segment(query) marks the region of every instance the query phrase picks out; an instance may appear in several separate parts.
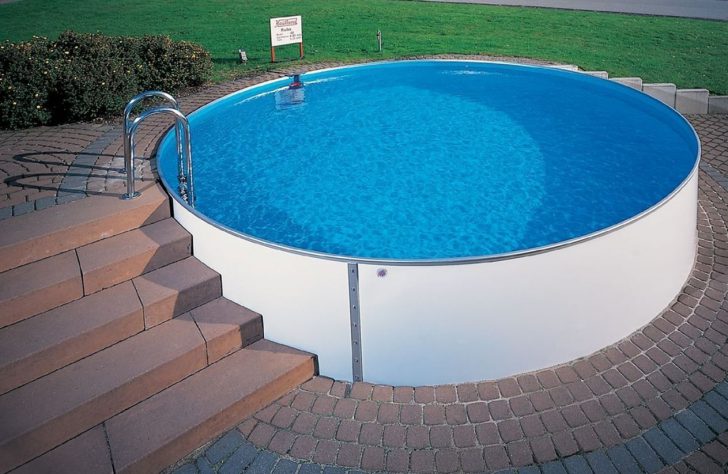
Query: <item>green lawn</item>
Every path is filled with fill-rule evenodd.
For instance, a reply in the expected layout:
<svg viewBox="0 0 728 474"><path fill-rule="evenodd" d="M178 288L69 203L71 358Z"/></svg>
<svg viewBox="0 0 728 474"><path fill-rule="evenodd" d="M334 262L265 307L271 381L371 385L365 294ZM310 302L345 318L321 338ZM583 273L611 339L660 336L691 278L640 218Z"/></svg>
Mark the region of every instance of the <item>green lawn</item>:
<svg viewBox="0 0 728 474"><path fill-rule="evenodd" d="M429 54L456 53L519 56L576 64L586 69L606 70L613 76L639 76L650 82L673 82L682 87L708 87L713 93L728 94L728 23L697 20L507 7L431 3L397 0L24 0L0 6L0 39L23 40L35 35L54 37L65 29L120 35L167 34L174 38L198 42L210 51L214 59L216 80L224 79L258 68L269 67L268 19L274 16L303 15L306 61L389 58ZM237 51L244 47L251 61L247 66L237 65ZM297 46L280 48L279 58L296 58ZM384 53L376 52L376 32L379 28L383 32Z"/></svg>

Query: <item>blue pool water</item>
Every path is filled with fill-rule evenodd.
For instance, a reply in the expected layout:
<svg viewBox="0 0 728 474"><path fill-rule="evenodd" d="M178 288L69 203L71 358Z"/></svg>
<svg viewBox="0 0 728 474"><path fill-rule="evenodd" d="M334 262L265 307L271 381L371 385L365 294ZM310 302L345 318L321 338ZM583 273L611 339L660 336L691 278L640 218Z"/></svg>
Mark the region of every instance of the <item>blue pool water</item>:
<svg viewBox="0 0 728 474"><path fill-rule="evenodd" d="M343 68L301 75L303 91L287 91L290 78L239 92L201 109L190 117L198 211L229 228L272 243L329 254L376 259L442 259L486 256L540 247L583 236L620 223L655 205L679 186L693 169L699 145L690 126L669 108L627 87L581 74L543 68L474 62L408 61ZM166 181L176 190L176 150L171 134L159 148L159 168Z"/></svg>

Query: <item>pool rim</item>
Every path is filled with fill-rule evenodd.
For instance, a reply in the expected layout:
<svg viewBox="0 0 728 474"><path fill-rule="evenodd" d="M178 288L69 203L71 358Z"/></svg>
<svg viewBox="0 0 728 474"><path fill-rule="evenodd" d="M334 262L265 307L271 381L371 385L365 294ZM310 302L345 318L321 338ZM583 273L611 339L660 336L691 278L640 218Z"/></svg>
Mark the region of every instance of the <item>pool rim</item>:
<svg viewBox="0 0 728 474"><path fill-rule="evenodd" d="M270 248L304 256L347 263L400 266L432 266L459 265L510 260L553 251L585 242L621 229L648 216L662 207L681 191L698 171L701 157L702 147L699 137L691 123L678 111L657 99L627 85L608 79L591 76L595 80L606 80L615 86L642 93L646 98L671 113L678 116L680 121L689 128L697 145L696 154L692 168L683 180L669 194L653 205L629 218L612 225L581 236L541 246L489 255L478 256L424 259L394 259L346 256L299 248L259 238L232 228L209 217L188 204L172 187L163 172L161 166L157 165L158 174L162 184L170 196L188 211L205 222L232 235ZM311 70L301 74L318 73L345 69L397 63L415 62L449 62L508 65L526 68L556 70L567 75L573 74L586 75L587 71L574 71L565 69L558 65L549 66L500 61L489 61L470 59L405 59L397 60L376 61ZM188 119L209 106L252 89L282 81L291 76L284 76L278 78L257 83L225 95L205 104L187 115ZM162 143L173 133L174 127L170 127L159 140L155 154L155 159L159 160L159 153Z"/></svg>

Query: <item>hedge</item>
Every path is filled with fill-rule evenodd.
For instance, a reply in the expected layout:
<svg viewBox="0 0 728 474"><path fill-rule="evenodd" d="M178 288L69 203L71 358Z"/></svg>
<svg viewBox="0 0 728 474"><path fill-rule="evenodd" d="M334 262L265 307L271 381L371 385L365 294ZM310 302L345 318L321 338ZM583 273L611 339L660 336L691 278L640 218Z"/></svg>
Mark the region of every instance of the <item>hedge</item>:
<svg viewBox="0 0 728 474"><path fill-rule="evenodd" d="M184 88L203 84L210 76L212 65L209 53L198 45L183 41L172 41L168 36L110 37L98 34L82 34L69 31L61 34L55 42L38 36L27 42L13 43L6 41L0 44L0 128L9 129L74 122L121 114L127 101L140 91L154 89L175 93Z"/></svg>

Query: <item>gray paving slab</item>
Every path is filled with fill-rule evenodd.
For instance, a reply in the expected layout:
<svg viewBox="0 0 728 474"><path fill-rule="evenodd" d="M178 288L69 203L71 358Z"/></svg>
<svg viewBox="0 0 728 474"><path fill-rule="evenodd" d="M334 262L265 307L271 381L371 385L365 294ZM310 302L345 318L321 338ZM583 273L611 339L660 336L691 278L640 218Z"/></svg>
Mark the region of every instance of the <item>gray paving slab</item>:
<svg viewBox="0 0 728 474"><path fill-rule="evenodd" d="M626 443L626 447L646 472L650 473L657 472L666 466L665 465L656 453L642 437L637 437Z"/></svg>
<svg viewBox="0 0 728 474"><path fill-rule="evenodd" d="M678 462L684 455L683 451L678 448L661 430L655 427L649 430L643 434L644 439L648 442L655 452L670 465Z"/></svg>
<svg viewBox="0 0 728 474"><path fill-rule="evenodd" d="M583 455L574 455L576 456L571 456L563 460L564 466L566 467L568 474L591 474L593 471L589 465L586 459Z"/></svg>
<svg viewBox="0 0 728 474"><path fill-rule="evenodd" d="M566 469L561 461L552 461L541 466L541 471L542 469L543 474L568 474Z"/></svg>
<svg viewBox="0 0 728 474"><path fill-rule="evenodd" d="M198 474L197 468L196 468L194 464L190 463L188 463L181 466L174 470L171 474Z"/></svg>
<svg viewBox="0 0 728 474"><path fill-rule="evenodd" d="M697 439L703 444L707 443L713 439L715 435L707 425L694 413L689 410L684 410L675 415L675 420L679 423L693 435Z"/></svg>
<svg viewBox="0 0 728 474"><path fill-rule="evenodd" d="M274 453L265 451L263 451L258 453L258 454L251 464L250 464L244 472L251 474L269 474L273 469L275 465L278 458Z"/></svg>
<svg viewBox="0 0 728 474"><path fill-rule="evenodd" d="M71 193L59 192L58 196L56 200L57 204L65 204L74 201L82 199L86 197L86 194L82 192L76 193Z"/></svg>
<svg viewBox="0 0 728 474"><path fill-rule="evenodd" d="M633 456L623 445L617 445L606 450L607 455L621 474L637 474L642 472L642 470Z"/></svg>
<svg viewBox="0 0 728 474"><path fill-rule="evenodd" d="M12 208L13 215L16 216L23 215L33 211L35 209L34 202L30 201L31 202L26 202L14 205Z"/></svg>
<svg viewBox="0 0 728 474"><path fill-rule="evenodd" d="M195 464L200 474L215 474L215 469L210 463L208 459L202 456L197 459Z"/></svg>
<svg viewBox="0 0 728 474"><path fill-rule="evenodd" d="M35 210L41 210L51 206L56 205L56 197L54 196L46 196L48 197L41 198L34 201L35 206Z"/></svg>
<svg viewBox="0 0 728 474"><path fill-rule="evenodd" d="M704 400L720 414L726 419L728 416L728 400L722 397L719 393L715 391L711 391L704 396Z"/></svg>
<svg viewBox="0 0 728 474"><path fill-rule="evenodd" d="M287 459L280 459L276 464L273 470L272 469L272 474L292 474L296 473L299 467L299 464Z"/></svg>
<svg viewBox="0 0 728 474"><path fill-rule="evenodd" d="M537 466L526 466L528 467L523 467L518 469L517 473L520 474L540 474L541 472L540 468Z"/></svg>
<svg viewBox="0 0 728 474"><path fill-rule="evenodd" d="M606 454L604 450L600 450L585 454L586 458L594 472L601 474L618 474L618 472L614 465Z"/></svg>
<svg viewBox="0 0 728 474"><path fill-rule="evenodd" d="M221 474L239 474L251 464L258 455L258 450L253 445L246 441L224 462L218 471Z"/></svg>
<svg viewBox="0 0 728 474"><path fill-rule="evenodd" d="M317 464L310 463L306 463L308 464L303 464L301 465L299 470L299 474L321 474L322 472L322 466L321 466Z"/></svg>
<svg viewBox="0 0 728 474"><path fill-rule="evenodd" d="M675 419L671 418L664 421L660 424L660 428L667 436L674 443L684 452L688 453L693 451L699 449L700 445L694 436Z"/></svg>
<svg viewBox="0 0 728 474"><path fill-rule="evenodd" d="M346 470L343 468L331 466L325 466L323 470L323 474L345 474Z"/></svg>
<svg viewBox="0 0 728 474"><path fill-rule="evenodd" d="M226 434L214 443L206 450L205 455L212 464L215 465L233 453L245 441L241 433L235 429Z"/></svg>
<svg viewBox="0 0 728 474"><path fill-rule="evenodd" d="M728 382L724 381L715 386L714 390L721 394L723 397L728 399Z"/></svg>
<svg viewBox="0 0 728 474"><path fill-rule="evenodd" d="M692 405L689 409L700 418L713 430L717 433L721 433L728 430L728 422L716 411L704 401L700 400Z"/></svg>

